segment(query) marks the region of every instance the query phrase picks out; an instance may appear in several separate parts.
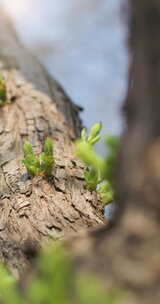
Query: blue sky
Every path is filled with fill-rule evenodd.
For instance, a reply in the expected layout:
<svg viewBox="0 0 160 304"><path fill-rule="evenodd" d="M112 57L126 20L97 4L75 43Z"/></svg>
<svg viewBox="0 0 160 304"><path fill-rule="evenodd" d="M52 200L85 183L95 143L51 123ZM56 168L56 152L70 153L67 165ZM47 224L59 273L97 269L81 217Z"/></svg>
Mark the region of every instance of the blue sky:
<svg viewBox="0 0 160 304"><path fill-rule="evenodd" d="M102 120L104 133L111 133L118 134L122 128L122 122L120 112L120 108L126 91L127 81L127 68L128 60L126 44L126 34L127 30L123 18L123 11L125 0L72 0L68 1L64 0L59 1L55 0L1 0L9 10L14 20L20 36L23 41L33 52L39 56L48 69L59 81L74 101L86 108L83 114L84 124L88 127L96 121Z"/></svg>

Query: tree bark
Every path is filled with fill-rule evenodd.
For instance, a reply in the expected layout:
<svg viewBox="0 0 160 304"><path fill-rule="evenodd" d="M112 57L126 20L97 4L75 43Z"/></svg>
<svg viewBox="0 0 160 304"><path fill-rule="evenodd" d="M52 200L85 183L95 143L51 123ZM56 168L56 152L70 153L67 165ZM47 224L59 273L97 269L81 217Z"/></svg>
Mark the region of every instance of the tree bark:
<svg viewBox="0 0 160 304"><path fill-rule="evenodd" d="M13 102L0 108L0 210L1 214L0 219L0 258L8 264L15 276L21 276L30 266L30 260L34 256L36 248L45 241L47 241L49 236L55 239L64 237L70 233L75 233L81 229L99 225L104 222L103 209L95 193L91 193L85 189L83 174L83 165L74 157L73 141L80 132L81 124L78 114L79 108L71 102L63 90L50 76L33 55L20 44L15 33L13 26L4 12L1 9L0 62L0 71L5 76L6 82L8 99ZM22 165L23 153L22 149L24 141L28 140L32 143L35 152L40 153L46 136L48 136L54 140L54 148L55 166L52 177L49 181L41 177L37 177L29 179L25 169Z"/></svg>
<svg viewBox="0 0 160 304"><path fill-rule="evenodd" d="M77 270L88 270L93 271L102 276L107 288L114 286L129 292L129 298L123 303L146 304L159 303L160 293L159 284L160 270L159 263L160 241L159 233L160 227L160 206L159 201L160 185L160 167L159 163L160 147L160 134L159 121L160 105L159 101L160 91L159 79L160 63L160 44L159 40L160 24L160 3L155 0L130 0L131 10L130 26L131 30L130 37L130 45L133 56L131 69L133 80L127 98L127 126L123 137L119 163L118 180L118 192L119 210L116 220L112 225L86 232L80 236L76 236L67 243L75 257L75 263ZM21 217L14 207L14 199L18 192L20 196L26 195L17 190L13 190L11 182L9 194L6 205L10 206L8 218L13 214L17 216L16 222L22 224L22 226L18 228L13 221L18 233L13 230L14 242L23 226L25 227L29 217L25 215ZM16 157L4 163L2 173L3 179L6 184L5 172L13 172L4 168L18 159L17 155L21 155L21 140L17 140L15 145ZM34 180L32 184L32 193L28 196L33 198L32 203L37 202L37 189L40 181ZM48 190L49 184L41 179L40 184L45 196L47 186L47 194L53 190ZM22 88L20 87L16 90L18 97L12 109L18 108L18 98L22 98ZM2 232L6 237L11 223L9 219L4 224L5 228ZM62 138L68 139L69 130L65 133L60 132ZM74 172L71 184L77 179L77 173ZM17 127L17 119L15 120L13 135ZM8 116L4 107L4 118ZM85 194L80 197L86 197L87 192L83 190ZM37 236L37 230L32 234ZM1 209L6 211L3 204ZM21 249L20 254L25 258ZM19 138L27 136L22 134ZM58 160L59 153L55 155ZM50 117L50 111L46 116ZM60 123L60 117L56 123ZM43 217L42 223L46 222ZM20 244L24 243L17 239ZM61 113L64 120L65 115ZM13 239L10 235L9 241ZM30 86L29 91L33 92ZM78 186L82 183L78 181ZM56 179L56 172L54 178Z"/></svg>

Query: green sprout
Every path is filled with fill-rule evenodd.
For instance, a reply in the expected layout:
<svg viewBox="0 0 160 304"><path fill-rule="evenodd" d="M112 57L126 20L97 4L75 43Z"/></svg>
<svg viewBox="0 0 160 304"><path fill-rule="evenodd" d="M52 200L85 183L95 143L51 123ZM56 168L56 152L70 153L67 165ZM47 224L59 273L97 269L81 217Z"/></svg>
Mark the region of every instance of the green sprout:
<svg viewBox="0 0 160 304"><path fill-rule="evenodd" d="M45 140L44 147L43 151L44 150L39 156L39 157L35 155L34 151L33 153L33 148L31 143L27 141L24 144L23 148L24 154L24 158L22 161L22 162L26 168L29 174L29 175L33 176L42 175L47 176L51 176L53 167L54 166L53 147L53 141L50 139L48 138Z"/></svg>
<svg viewBox="0 0 160 304"><path fill-rule="evenodd" d="M21 296L19 292L18 291L18 285L16 280L5 266L1 263L0 264L0 279L1 277L0 284L0 303L9 304L13 304L11 303L18 304L27 304Z"/></svg>
<svg viewBox="0 0 160 304"><path fill-rule="evenodd" d="M87 167L87 168L84 174L85 180L87 184L88 189L92 191L97 189L96 188L97 184L101 182L103 177L104 165L105 165L104 161L94 150L92 146L92 145L87 142L83 142L81 139L76 142L76 154L80 160L84 161L83 162Z"/></svg>
<svg viewBox="0 0 160 304"><path fill-rule="evenodd" d="M104 163L101 157L97 155L93 148L94 145L99 141L101 137L99 135L100 132L102 127L102 123L98 122L91 127L91 130L89 135L87 138L87 133L85 127L81 132L81 139L77 140L75 145L76 149L76 154L80 160L84 161L83 162L87 167L86 172L85 170L84 176L87 186L88 189L92 191L97 189L97 184L101 181L102 177L102 173L104 165Z"/></svg>
<svg viewBox="0 0 160 304"><path fill-rule="evenodd" d="M3 78L2 74L0 74L0 106L2 106L6 104L7 102L8 104L7 95L7 91L4 76Z"/></svg>
<svg viewBox="0 0 160 304"><path fill-rule="evenodd" d="M101 200L104 205L110 203L114 200L114 191L111 186L109 182L107 181L103 182L102 182L97 189L98 194L99 193Z"/></svg>
<svg viewBox="0 0 160 304"><path fill-rule="evenodd" d="M83 142L87 143L92 146L93 146L101 139L100 135L99 135L102 128L102 123L100 122L98 122L94 124L91 128L89 136L87 138L87 133L85 128L82 129L81 134L81 139Z"/></svg>
<svg viewBox="0 0 160 304"><path fill-rule="evenodd" d="M120 143L120 138L116 136L106 136L105 144L107 149L107 153L105 161L106 164L105 177L109 182L112 186L114 189L115 187L116 182L115 180L116 172L118 164L118 154Z"/></svg>
<svg viewBox="0 0 160 304"><path fill-rule="evenodd" d="M86 169L84 173L84 177L87 187L91 191L97 190L101 198L102 203L105 204L111 203L114 199L115 193L115 179L117 164L117 155L119 144L119 138L112 136L108 136L106 139L106 144L108 152L106 158L104 159L96 153L94 149L94 145L101 139L100 134L99 136L102 127L102 123L98 122L91 127L90 133L88 137L87 136L86 128L81 131L81 138L76 141L75 146L75 151L78 158L86 165Z"/></svg>

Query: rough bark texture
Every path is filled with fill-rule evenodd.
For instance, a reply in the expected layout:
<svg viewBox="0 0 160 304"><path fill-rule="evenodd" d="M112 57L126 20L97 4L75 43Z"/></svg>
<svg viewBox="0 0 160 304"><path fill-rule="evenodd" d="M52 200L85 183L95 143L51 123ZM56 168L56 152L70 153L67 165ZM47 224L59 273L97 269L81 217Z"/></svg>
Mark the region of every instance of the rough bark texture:
<svg viewBox="0 0 160 304"><path fill-rule="evenodd" d="M40 64L19 42L13 29L12 25L1 10L0 59L0 71L5 76L7 87L8 99L13 102L0 108L0 221L0 258L8 263L15 275L22 274L30 264L26 261L34 255L34 248L50 236L57 239L84 228L102 224L104 220L103 213L103 209L95 193L91 193L85 189L83 177L83 166L75 159L73 149L73 141L80 130L81 124L78 115L78 108L69 99L58 84L54 81L51 78ZM54 153L56 165L54 169L52 178L48 182L45 178L39 177L29 179L25 169L22 165L21 161L23 157L22 147L25 140L29 140L33 145L35 152L40 153L45 139L48 136L54 140Z"/></svg>
<svg viewBox="0 0 160 304"><path fill-rule="evenodd" d="M77 270L91 270L102 276L107 287L111 285L129 291L131 295L129 300L124 300L123 303L146 304L159 303L160 295L159 283L160 277L160 265L159 261L160 243L160 238L159 234L160 226L160 204L159 200L160 190L160 163L159 159L160 155L160 105L159 101L160 91L160 43L159 39L160 27L160 2L156 0L130 0L131 8L131 34L130 43L132 54L134 54L131 67L133 82L127 98L127 129L123 137L123 141L120 158L120 164L118 182L118 193L120 209L116 221L110 226L84 233L81 237L76 237L68 243L75 256ZM10 188L9 194L12 196L6 198L10 208L5 210L11 210L12 214L17 216L16 222L22 221L22 228L28 220L27 216L20 215L13 206L15 201L10 198L16 196L16 191L12 192L12 182ZM2 185L6 183L7 179L4 172L9 172L7 169L17 157L3 165L2 175L5 179ZM32 185L32 192L31 197L34 196L40 182L35 180ZM40 181L44 197L46 188L51 186L44 181ZM22 111L18 104L17 98L15 105L12 109L18 108L18 111ZM77 178L77 173L74 172L73 185ZM22 187L18 186L18 195L26 195L19 191ZM18 118L16 119L14 127L14 133L17 127ZM15 151L21 151L20 147L17 143ZM9 231L4 229L4 235ZM39 198L37 205L42 199L44 198ZM9 220L6 227L10 227ZM16 143L22 142L22 140L17 140ZM7 107L2 110L7 112ZM58 119L57 125L62 120ZM83 197L86 197L87 192L85 192ZM18 90L20 93L23 87ZM16 232L12 233L17 237ZM23 136L19 134L19 139ZM12 254L15 254L12 248ZM68 130L65 139L67 138Z"/></svg>

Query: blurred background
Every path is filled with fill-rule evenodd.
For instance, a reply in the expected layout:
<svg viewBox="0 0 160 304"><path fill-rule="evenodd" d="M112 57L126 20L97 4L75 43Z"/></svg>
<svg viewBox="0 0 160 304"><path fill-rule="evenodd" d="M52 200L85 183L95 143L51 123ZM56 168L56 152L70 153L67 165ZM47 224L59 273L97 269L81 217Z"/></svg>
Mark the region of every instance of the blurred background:
<svg viewBox="0 0 160 304"><path fill-rule="evenodd" d="M11 15L15 24L18 33L24 44L36 54L44 64L52 75L56 78L66 91L73 101L85 108L82 114L84 125L88 128L97 121L103 121L103 134L120 134L123 126L120 109L125 96L127 85L128 54L127 51L127 27L126 22L127 0L58 0L0 0L0 2L8 11ZM102 147L97 148L102 152Z"/></svg>

